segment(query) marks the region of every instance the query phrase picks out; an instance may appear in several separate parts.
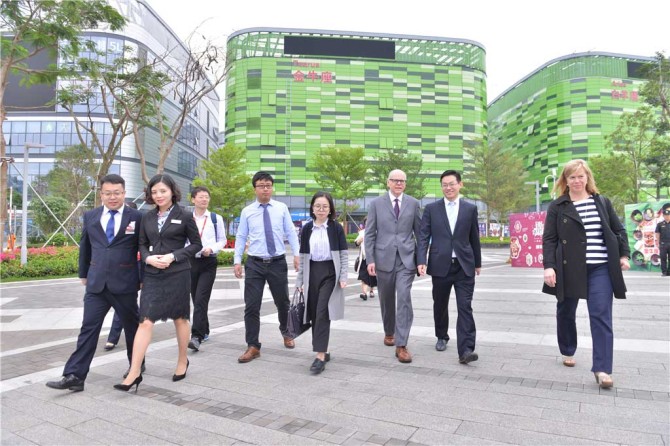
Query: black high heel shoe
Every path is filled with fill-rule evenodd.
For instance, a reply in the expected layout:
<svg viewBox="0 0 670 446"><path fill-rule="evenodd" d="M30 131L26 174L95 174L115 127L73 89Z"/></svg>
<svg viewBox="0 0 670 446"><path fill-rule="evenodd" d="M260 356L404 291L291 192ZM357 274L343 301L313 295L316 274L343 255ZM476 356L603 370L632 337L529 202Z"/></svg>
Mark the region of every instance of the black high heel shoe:
<svg viewBox="0 0 670 446"><path fill-rule="evenodd" d="M173 375L172 380L174 382L182 380L186 377L187 371L190 364L190 362L187 358L187 364L186 369L184 373L179 375L175 374Z"/></svg>
<svg viewBox="0 0 670 446"><path fill-rule="evenodd" d="M123 391L129 391L134 385L135 387L135 392L136 394L139 386L139 385L143 380L143 378L141 374L129 385L121 384L115 384L113 387L118 390Z"/></svg>

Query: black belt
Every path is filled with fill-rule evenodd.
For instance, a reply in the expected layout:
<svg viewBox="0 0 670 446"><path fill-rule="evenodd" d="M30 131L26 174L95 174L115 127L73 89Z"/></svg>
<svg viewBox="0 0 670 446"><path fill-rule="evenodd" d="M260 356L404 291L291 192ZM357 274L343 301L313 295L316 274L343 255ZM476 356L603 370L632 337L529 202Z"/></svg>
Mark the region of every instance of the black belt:
<svg viewBox="0 0 670 446"><path fill-rule="evenodd" d="M281 260L285 259L285 254L283 254L278 256L267 258L265 258L254 256L249 255L248 258L252 260L264 263L270 263Z"/></svg>

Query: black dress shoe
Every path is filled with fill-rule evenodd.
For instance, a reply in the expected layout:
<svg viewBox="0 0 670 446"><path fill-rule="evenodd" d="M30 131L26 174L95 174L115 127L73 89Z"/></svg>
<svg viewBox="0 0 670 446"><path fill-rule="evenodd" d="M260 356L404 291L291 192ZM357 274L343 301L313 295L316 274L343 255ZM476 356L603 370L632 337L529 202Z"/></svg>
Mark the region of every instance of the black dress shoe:
<svg viewBox="0 0 670 446"><path fill-rule="evenodd" d="M362 300L366 301L367 299L367 295L363 293L359 294L359 296Z"/></svg>
<svg viewBox="0 0 670 446"><path fill-rule="evenodd" d="M478 354L471 351L469 351L459 358L459 363L463 364L467 364L471 362L479 360L478 359Z"/></svg>
<svg viewBox="0 0 670 446"><path fill-rule="evenodd" d="M187 371L190 364L190 362L187 358L187 365L185 370L183 374L177 375L178 374L173 374L172 381L174 382L182 380L186 377Z"/></svg>
<svg viewBox="0 0 670 446"><path fill-rule="evenodd" d="M331 358L331 354L328 352L326 352L325 355L325 362L329 362Z"/></svg>
<svg viewBox="0 0 670 446"><path fill-rule="evenodd" d="M46 383L46 386L54 389L63 390L71 390L76 392L84 390L84 381L73 374L69 374L64 376L58 381L50 381Z"/></svg>
<svg viewBox="0 0 670 446"><path fill-rule="evenodd" d="M325 361L319 360L321 359L316 358L312 364L310 368L310 372L314 374L320 374L324 369L325 371Z"/></svg>
<svg viewBox="0 0 670 446"><path fill-rule="evenodd" d="M447 341L446 339L438 338L437 342L435 346L436 350L439 351L445 351L447 347Z"/></svg>
<svg viewBox="0 0 670 446"><path fill-rule="evenodd" d="M139 386L139 385L143 380L143 378L141 374L132 382L132 383L127 385L125 384L115 384L113 387L118 390L127 392L129 390L134 386L135 386L135 392L136 394Z"/></svg>
<svg viewBox="0 0 670 446"><path fill-rule="evenodd" d="M143 363L142 362L141 369L141 374L143 374L146 370L145 364ZM124 374L123 377L124 379L127 378L128 375L130 371L130 368L128 368Z"/></svg>

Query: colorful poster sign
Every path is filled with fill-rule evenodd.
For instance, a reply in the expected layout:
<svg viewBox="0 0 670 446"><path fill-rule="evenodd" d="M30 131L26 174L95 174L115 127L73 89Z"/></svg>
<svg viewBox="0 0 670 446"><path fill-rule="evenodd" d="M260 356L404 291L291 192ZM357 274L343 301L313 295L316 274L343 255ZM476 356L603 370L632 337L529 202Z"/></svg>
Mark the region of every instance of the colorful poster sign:
<svg viewBox="0 0 670 446"><path fill-rule="evenodd" d="M544 229L544 224L546 216L546 211L540 212L531 212L514 214L510 214L510 249L511 265L514 267L526 267L543 268L542 243L542 237Z"/></svg>
<svg viewBox="0 0 670 446"><path fill-rule="evenodd" d="M631 255L631 270L660 272L659 241L655 233L656 225L663 220L662 213L664 209L670 208L670 202L663 202L652 202L632 204L625 206L625 223Z"/></svg>

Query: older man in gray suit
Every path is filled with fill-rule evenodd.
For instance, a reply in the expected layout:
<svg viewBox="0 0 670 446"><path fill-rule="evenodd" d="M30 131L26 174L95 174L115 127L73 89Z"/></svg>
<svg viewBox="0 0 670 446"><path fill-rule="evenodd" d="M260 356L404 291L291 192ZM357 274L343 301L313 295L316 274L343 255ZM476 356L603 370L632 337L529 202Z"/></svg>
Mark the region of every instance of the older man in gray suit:
<svg viewBox="0 0 670 446"><path fill-rule="evenodd" d="M415 256L416 244L420 230L420 208L418 200L404 193L406 185L406 174L401 170L394 170L389 173L387 184L389 191L371 202L368 211L365 244L369 275L377 276L380 305L385 333L384 344L388 346L396 346L395 355L401 363L409 363L413 359L407 348L409 334L413 320L413 312L411 298L411 287L417 271Z"/></svg>

